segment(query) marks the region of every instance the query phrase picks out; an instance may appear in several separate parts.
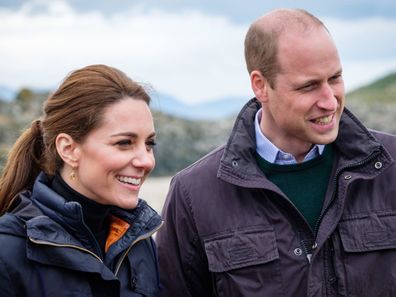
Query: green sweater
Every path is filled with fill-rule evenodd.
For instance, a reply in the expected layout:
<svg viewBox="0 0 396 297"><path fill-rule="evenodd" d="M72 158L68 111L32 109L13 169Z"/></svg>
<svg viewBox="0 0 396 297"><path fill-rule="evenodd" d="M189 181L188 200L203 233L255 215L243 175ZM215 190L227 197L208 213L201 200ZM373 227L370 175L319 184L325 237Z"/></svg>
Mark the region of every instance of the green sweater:
<svg viewBox="0 0 396 297"><path fill-rule="evenodd" d="M332 145L326 145L322 155L314 159L302 163L290 165L282 165L270 163L257 154L255 155L259 166L268 179L280 188L305 218L313 230L315 230L316 223L320 215L322 208L324 199L327 189L332 168L333 156L333 149Z"/></svg>

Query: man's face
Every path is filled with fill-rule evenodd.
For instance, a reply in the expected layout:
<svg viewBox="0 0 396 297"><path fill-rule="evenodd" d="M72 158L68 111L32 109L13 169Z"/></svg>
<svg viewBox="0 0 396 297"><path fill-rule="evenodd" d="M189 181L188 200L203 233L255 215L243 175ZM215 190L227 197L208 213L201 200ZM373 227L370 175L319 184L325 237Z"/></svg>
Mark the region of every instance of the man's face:
<svg viewBox="0 0 396 297"><path fill-rule="evenodd" d="M276 77L273 90L267 83L267 101L263 105L263 114L261 122L261 127L265 135L279 148L294 155L297 159L306 153L313 144L327 144L334 141L338 133L340 117L344 107L345 96L342 75L342 69L337 50L327 31L323 28L316 28L304 33L297 33L293 32L285 33L280 37L279 44L278 58L281 71Z"/></svg>

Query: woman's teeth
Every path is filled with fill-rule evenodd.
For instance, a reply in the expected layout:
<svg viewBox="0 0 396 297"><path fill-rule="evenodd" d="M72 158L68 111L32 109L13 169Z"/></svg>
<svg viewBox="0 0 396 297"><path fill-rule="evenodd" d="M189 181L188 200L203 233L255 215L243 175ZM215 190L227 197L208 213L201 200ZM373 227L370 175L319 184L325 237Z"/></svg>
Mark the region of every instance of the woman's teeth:
<svg viewBox="0 0 396 297"><path fill-rule="evenodd" d="M134 185L140 185L141 179L139 178L135 178L123 176L118 176L117 179L122 182L125 183L126 183Z"/></svg>

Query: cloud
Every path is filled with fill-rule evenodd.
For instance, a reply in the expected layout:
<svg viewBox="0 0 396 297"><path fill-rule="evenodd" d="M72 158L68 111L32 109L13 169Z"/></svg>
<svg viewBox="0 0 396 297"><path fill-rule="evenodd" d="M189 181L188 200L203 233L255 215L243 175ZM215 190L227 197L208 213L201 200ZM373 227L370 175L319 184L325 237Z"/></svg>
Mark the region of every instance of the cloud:
<svg viewBox="0 0 396 297"><path fill-rule="evenodd" d="M16 87L27 85L42 88L54 87L70 70L89 64L103 63L115 66L126 72L132 77L151 84L155 90L173 95L183 100L196 101L219 97L225 94L240 94L245 76L242 45L246 27L233 25L226 18L206 16L202 13L191 11L175 14L153 10L146 12L136 8L107 17L98 12L78 13L63 1L40 2L40 12L36 1L29 2L18 11L0 11L1 22L0 27L0 54L2 58L0 62L0 84Z"/></svg>
<svg viewBox="0 0 396 297"><path fill-rule="evenodd" d="M210 15L194 10L173 13L154 9L144 9L138 6L128 8L124 11L106 15L96 10L81 12L75 10L64 1L58 0L50 1L36 0L27 2L18 10L9 10L0 8L0 81L0 85L16 88L27 86L38 88L53 88L72 70L89 64L100 63L108 64L119 68L136 80L150 84L157 92L166 93L186 102L195 102L230 96L252 96L243 57L243 42L248 24L235 24L224 16ZM343 21L331 19L325 21L339 45L341 56L344 61L347 86L356 86L379 75L392 68L396 69L395 48L396 20L366 19L359 21Z"/></svg>
<svg viewBox="0 0 396 297"><path fill-rule="evenodd" d="M339 50L344 70L344 77L347 89L351 90L368 83L387 74L396 72L396 19L377 17L367 17L358 19L325 19L324 22L329 29L334 39Z"/></svg>

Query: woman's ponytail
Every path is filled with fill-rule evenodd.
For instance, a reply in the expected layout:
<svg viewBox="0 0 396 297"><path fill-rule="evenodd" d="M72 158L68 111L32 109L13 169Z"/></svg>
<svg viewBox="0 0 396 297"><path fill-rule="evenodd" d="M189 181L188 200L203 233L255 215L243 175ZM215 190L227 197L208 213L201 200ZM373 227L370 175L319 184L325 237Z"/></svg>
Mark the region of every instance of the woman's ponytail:
<svg viewBox="0 0 396 297"><path fill-rule="evenodd" d="M4 169L0 178L0 215L7 211L12 203L17 194L26 189L31 189L35 179L38 175L41 169L42 157L44 146L40 119L32 122L31 127L25 130L10 150Z"/></svg>

